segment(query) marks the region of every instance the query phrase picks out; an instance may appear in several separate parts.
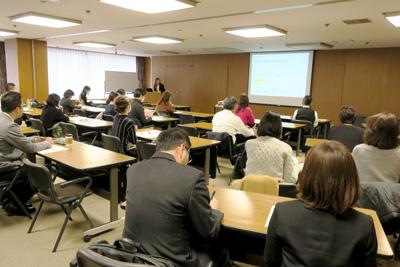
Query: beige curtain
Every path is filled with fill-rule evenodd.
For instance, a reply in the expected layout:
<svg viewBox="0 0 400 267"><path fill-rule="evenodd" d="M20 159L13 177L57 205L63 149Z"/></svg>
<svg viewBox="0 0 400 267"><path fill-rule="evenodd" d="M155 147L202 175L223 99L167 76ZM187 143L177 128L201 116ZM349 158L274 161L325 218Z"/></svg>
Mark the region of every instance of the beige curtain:
<svg viewBox="0 0 400 267"><path fill-rule="evenodd" d="M5 46L4 42L0 42L0 94L3 94L5 90L5 86L7 82L6 63L5 50Z"/></svg>
<svg viewBox="0 0 400 267"><path fill-rule="evenodd" d="M143 57L136 57L136 68L138 76L138 84L139 88L147 89L145 88L145 58Z"/></svg>

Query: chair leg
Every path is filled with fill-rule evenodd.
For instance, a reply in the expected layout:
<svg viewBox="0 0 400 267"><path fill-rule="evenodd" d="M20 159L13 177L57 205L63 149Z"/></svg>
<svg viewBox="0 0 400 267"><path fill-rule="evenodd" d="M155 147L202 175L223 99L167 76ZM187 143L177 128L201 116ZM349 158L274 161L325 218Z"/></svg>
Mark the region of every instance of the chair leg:
<svg viewBox="0 0 400 267"><path fill-rule="evenodd" d="M63 225L60 232L55 245L52 251L52 252L56 252L57 248L63 234L67 224L70 216L72 212L73 208L73 207L74 206L70 205L68 213L66 217Z"/></svg>
<svg viewBox="0 0 400 267"><path fill-rule="evenodd" d="M219 174L221 174L219 165L217 160L216 159L216 163L217 169Z"/></svg>
<svg viewBox="0 0 400 267"><path fill-rule="evenodd" d="M11 190L9 191L12 196L17 203L18 205L29 219L32 219L31 215L29 213L22 202L19 199L15 194L13 191L14 190Z"/></svg>
<svg viewBox="0 0 400 267"><path fill-rule="evenodd" d="M68 215L68 212L63 205L60 205L66 215ZM72 221L74 220L72 218L71 215L69 219Z"/></svg>
<svg viewBox="0 0 400 267"><path fill-rule="evenodd" d="M31 232L36 221L41 210L44 203L44 201L41 201L41 202L38 209L32 222L28 231L28 233L32 233Z"/></svg>
<svg viewBox="0 0 400 267"><path fill-rule="evenodd" d="M396 257L399 249L400 241L400 233L397 238L397 241L395 246L394 255L396 259Z"/></svg>
<svg viewBox="0 0 400 267"><path fill-rule="evenodd" d="M91 228L94 228L94 226L91 221L87 215L85 211L81 205L79 205L79 208L84 216L86 220L89 224Z"/></svg>

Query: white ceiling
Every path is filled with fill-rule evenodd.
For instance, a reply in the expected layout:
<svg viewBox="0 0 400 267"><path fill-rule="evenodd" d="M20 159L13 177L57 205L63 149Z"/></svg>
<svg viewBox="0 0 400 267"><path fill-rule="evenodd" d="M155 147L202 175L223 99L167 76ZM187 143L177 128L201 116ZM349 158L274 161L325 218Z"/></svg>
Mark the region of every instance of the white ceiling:
<svg viewBox="0 0 400 267"><path fill-rule="evenodd" d="M210 54L203 48L227 47L245 52L276 51L290 51L294 49L284 47L288 43L308 43L323 42L334 46L334 49L345 49L391 47L400 47L400 28L396 28L386 20L382 13L400 11L400 0L347 0L343 1L311 0L201 0L195 8L156 14L146 14L101 3L96 0L57 0L59 2L43 3L39 0L0 0L0 29L4 29L20 31L18 38L47 40L48 46L64 48L83 49L71 43L75 41L91 41L115 43L118 54L145 55L145 51L158 51L162 50L179 52L181 54ZM61 29L56 29L13 22L7 17L30 11L85 21L83 25ZM224 33L221 28L255 25L266 24L288 31L287 36L260 38L245 38ZM157 34L183 39L184 43L158 45L127 41L134 36L150 35ZM348 25L341 20L357 19L368 18L373 22L368 24ZM298 6L307 4L317 4L310 7L255 13L253 11ZM99 49L84 48L83 50L100 51L115 54L115 48ZM96 32L106 30L106 32Z"/></svg>

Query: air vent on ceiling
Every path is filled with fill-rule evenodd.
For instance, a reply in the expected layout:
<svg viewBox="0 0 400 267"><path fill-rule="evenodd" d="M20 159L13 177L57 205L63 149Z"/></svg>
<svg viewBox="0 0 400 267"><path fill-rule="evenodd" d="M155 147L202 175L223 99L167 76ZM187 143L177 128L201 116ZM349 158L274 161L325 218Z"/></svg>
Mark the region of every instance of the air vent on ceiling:
<svg viewBox="0 0 400 267"><path fill-rule="evenodd" d="M343 22L349 25L362 24L369 23L373 22L369 19L367 18L363 18L361 19L345 20L343 20Z"/></svg>

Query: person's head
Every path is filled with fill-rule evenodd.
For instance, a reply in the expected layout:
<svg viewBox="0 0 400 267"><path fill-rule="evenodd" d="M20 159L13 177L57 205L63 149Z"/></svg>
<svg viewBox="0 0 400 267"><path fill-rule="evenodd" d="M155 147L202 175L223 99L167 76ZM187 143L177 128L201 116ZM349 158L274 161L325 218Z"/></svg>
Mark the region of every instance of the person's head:
<svg viewBox="0 0 400 267"><path fill-rule="evenodd" d="M243 108L243 110L247 107L249 106L249 99L247 95L243 93L244 94L240 94L242 95L240 96L238 105L239 105L238 109L236 111L238 114Z"/></svg>
<svg viewBox="0 0 400 267"><path fill-rule="evenodd" d="M267 111L263 116L261 119L259 125L258 123L257 134L259 136L269 136L274 137L278 139L280 139L282 135L282 125L281 118L279 113L275 111Z"/></svg>
<svg viewBox="0 0 400 267"><path fill-rule="evenodd" d="M357 118L357 111L354 107L350 106L343 106L340 111L339 115L341 123L344 124L353 124L356 122Z"/></svg>
<svg viewBox="0 0 400 267"><path fill-rule="evenodd" d="M303 169L299 175L299 182L297 187L300 192L297 196L300 200L304 202L306 207L310 209L325 209L335 215L342 215L358 202L362 195L362 190L360 183L356 166L352 156L348 149L342 143L335 141L326 141L314 145L307 154Z"/></svg>
<svg viewBox="0 0 400 267"><path fill-rule="evenodd" d="M112 91L109 95L108 100L111 102L113 102L116 97L118 96L117 93L113 92Z"/></svg>
<svg viewBox="0 0 400 267"><path fill-rule="evenodd" d="M366 119L366 128L364 134L364 142L369 145L376 147L380 149L393 149L398 147L399 143L399 138L400 131L399 126L400 128L399 120L394 114L385 112L386 113L381 113L371 116Z"/></svg>
<svg viewBox="0 0 400 267"><path fill-rule="evenodd" d="M125 90L121 88L117 90L116 93L118 96L123 95L125 95Z"/></svg>
<svg viewBox="0 0 400 267"><path fill-rule="evenodd" d="M91 89L90 87L86 85L86 87L85 85L82 91L82 93L86 94L90 94L88 93L92 90Z"/></svg>
<svg viewBox="0 0 400 267"><path fill-rule="evenodd" d="M312 103L312 97L310 95L306 95L303 99L303 105L310 106Z"/></svg>
<svg viewBox="0 0 400 267"><path fill-rule="evenodd" d="M50 105L56 107L58 106L60 100L60 96L57 94L53 93L49 95L46 100L47 105Z"/></svg>
<svg viewBox="0 0 400 267"><path fill-rule="evenodd" d="M190 157L190 153L191 143L188 134L183 130L179 128L174 128L161 132L158 136L156 140L156 152L166 152L174 156L177 162L181 164L188 164Z"/></svg>
<svg viewBox="0 0 400 267"><path fill-rule="evenodd" d="M163 103L167 104L169 102L172 95L173 94L169 91L165 91L162 96L160 100L159 99L159 103Z"/></svg>
<svg viewBox="0 0 400 267"><path fill-rule="evenodd" d="M17 92L16 85L13 83L7 83L5 87L5 91L7 92L9 91L13 92Z"/></svg>
<svg viewBox="0 0 400 267"><path fill-rule="evenodd" d="M146 94L146 91L145 90L141 88L137 88L137 90L136 88L134 92L134 96L137 100L138 99L142 102L143 102Z"/></svg>
<svg viewBox="0 0 400 267"><path fill-rule="evenodd" d="M233 96L228 96L224 99L223 104L224 109L230 110L234 110L235 106L236 106L237 102L236 98Z"/></svg>
<svg viewBox="0 0 400 267"><path fill-rule="evenodd" d="M71 97L75 95L73 91L71 89L67 89L64 93L64 97L67 98L73 98Z"/></svg>
<svg viewBox="0 0 400 267"><path fill-rule="evenodd" d="M119 96L115 98L115 111L120 114L127 113L130 111L131 107L130 102L131 104L131 100L126 96Z"/></svg>
<svg viewBox="0 0 400 267"><path fill-rule="evenodd" d="M23 105L22 101L22 97L20 93L18 92L14 92L8 91L10 92L7 92L1 96L1 108L2 112L8 113L14 120L21 117L23 112L22 105Z"/></svg>
<svg viewBox="0 0 400 267"><path fill-rule="evenodd" d="M161 83L160 79L158 78L155 79L155 84L157 85Z"/></svg>

